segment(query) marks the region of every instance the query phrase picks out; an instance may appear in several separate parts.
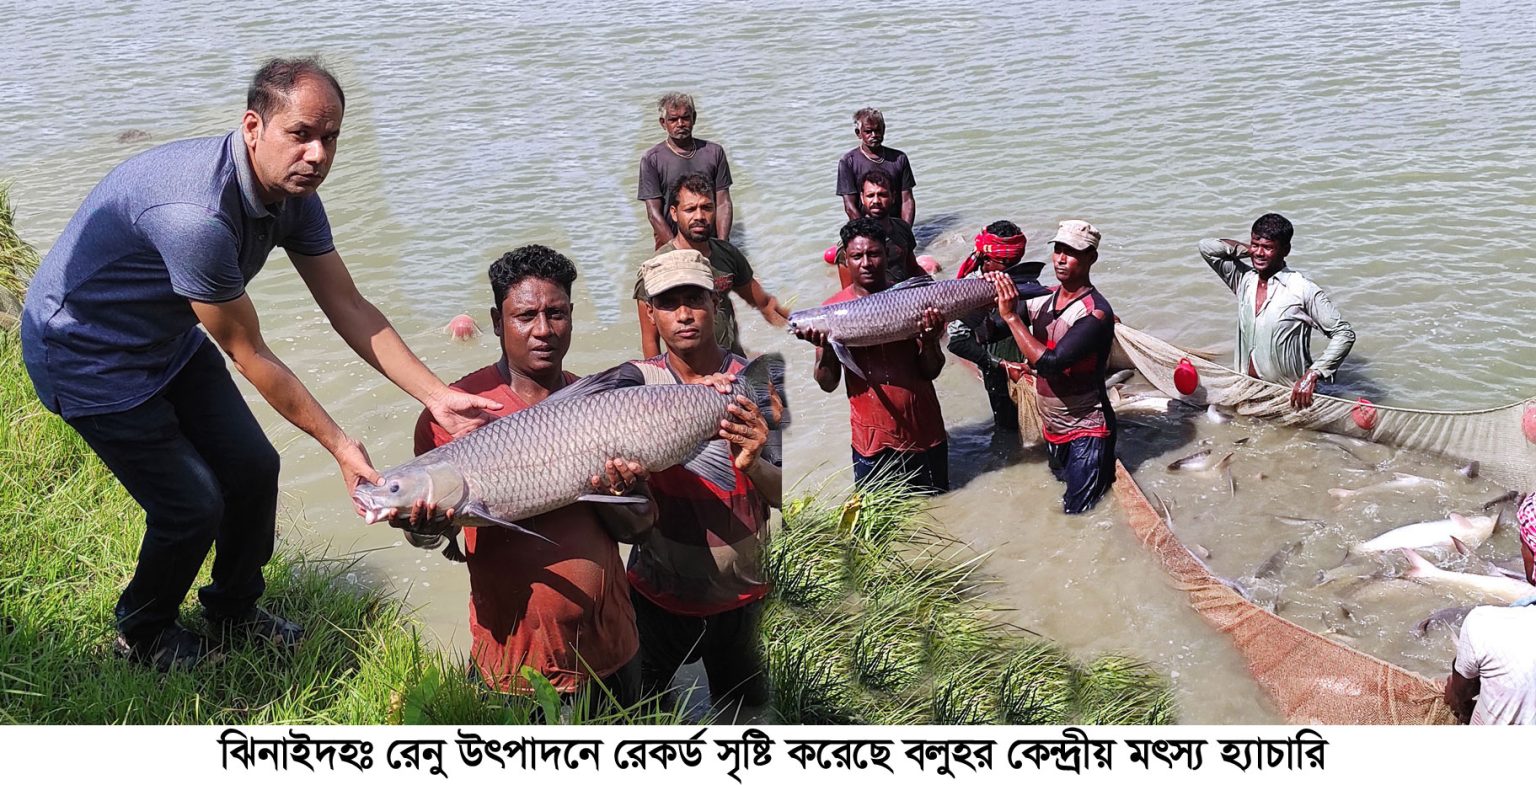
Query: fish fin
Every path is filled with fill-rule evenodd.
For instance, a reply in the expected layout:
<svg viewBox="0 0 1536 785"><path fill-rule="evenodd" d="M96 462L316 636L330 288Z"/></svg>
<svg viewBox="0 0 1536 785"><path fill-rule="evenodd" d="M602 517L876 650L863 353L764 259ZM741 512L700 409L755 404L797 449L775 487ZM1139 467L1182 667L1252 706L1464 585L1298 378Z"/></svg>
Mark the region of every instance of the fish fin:
<svg viewBox="0 0 1536 785"><path fill-rule="evenodd" d="M1227 471L1233 458L1235 453L1231 453L1229 452L1215 464L1213 468L1224 471Z"/></svg>
<svg viewBox="0 0 1536 785"><path fill-rule="evenodd" d="M543 403L573 398L635 386L634 382L629 378L632 374L630 363L624 363L612 368L585 376L553 393L547 397Z"/></svg>
<svg viewBox="0 0 1536 785"><path fill-rule="evenodd" d="M850 372L862 379L867 378L865 374L854 359L852 355L850 347L838 341L829 341L829 345L832 349L839 360Z"/></svg>
<svg viewBox="0 0 1536 785"><path fill-rule="evenodd" d="M1124 398L1118 385L1107 387L1107 394L1112 407L1118 407L1123 402Z"/></svg>
<svg viewBox="0 0 1536 785"><path fill-rule="evenodd" d="M1502 505L1499 509L1494 521L1494 525L1490 531L1490 537L1492 529L1497 529L1502 527L1507 529L1510 524L1509 519L1510 509L1508 505Z"/></svg>
<svg viewBox="0 0 1536 785"><path fill-rule="evenodd" d="M1224 474L1228 482L1230 494L1235 497L1237 490L1235 478L1229 466L1224 470ZM1232 456L1229 454L1228 459Z"/></svg>
<svg viewBox="0 0 1536 785"><path fill-rule="evenodd" d="M1454 536L1450 538L1456 552L1463 556L1471 556L1471 551L1465 543L1460 539ZM1458 517L1455 513L1451 513L1453 518Z"/></svg>
<svg viewBox="0 0 1536 785"><path fill-rule="evenodd" d="M476 500L468 503L459 509L458 514L479 519L520 533L526 534L554 545L557 543L542 535L516 523L502 519L491 513L483 501Z"/></svg>
<svg viewBox="0 0 1536 785"><path fill-rule="evenodd" d="M451 561L462 563L467 562L467 556L462 549L459 543L458 529L456 529L446 538L447 542L441 552L444 557Z"/></svg>
<svg viewBox="0 0 1536 785"><path fill-rule="evenodd" d="M680 464L690 472L726 491L734 491L736 487L736 475L730 454L729 443L722 439L712 439L700 446L693 454Z"/></svg>
<svg viewBox="0 0 1536 785"><path fill-rule="evenodd" d="M1434 567L1415 550L1410 548L1401 548L1397 550L1408 560L1409 568L1401 577L1410 578L1422 576Z"/></svg>
<svg viewBox="0 0 1536 785"><path fill-rule="evenodd" d="M761 448L760 455L775 466L782 467L783 463L783 449L782 445L783 435L780 430L770 429L765 445Z"/></svg>
<svg viewBox="0 0 1536 785"><path fill-rule="evenodd" d="M934 281L932 277L926 274L922 274L907 278L900 282L889 287L885 291L895 291L918 288L934 284Z"/></svg>
<svg viewBox="0 0 1536 785"><path fill-rule="evenodd" d="M1339 488L1332 488L1328 490L1329 495L1340 500L1346 499L1355 494L1355 491L1349 489Z"/></svg>
<svg viewBox="0 0 1536 785"><path fill-rule="evenodd" d="M586 494L578 497L577 501L611 504L623 504L642 505L647 503L651 500L646 496L602 494Z"/></svg>
<svg viewBox="0 0 1536 785"><path fill-rule="evenodd" d="M788 402L783 398L785 369L783 354L769 353L755 358L737 373L735 385L736 391L752 400L757 405L771 429L782 428L789 420ZM776 392L779 398L779 413L775 415L773 401Z"/></svg>
<svg viewBox="0 0 1536 785"><path fill-rule="evenodd" d="M1032 284L1037 287L1044 288L1039 283L1038 279L1044 268L1045 262L1026 262L1020 261L1006 268L1002 272L1013 281L1020 294L1020 299L1026 299L1025 287Z"/></svg>

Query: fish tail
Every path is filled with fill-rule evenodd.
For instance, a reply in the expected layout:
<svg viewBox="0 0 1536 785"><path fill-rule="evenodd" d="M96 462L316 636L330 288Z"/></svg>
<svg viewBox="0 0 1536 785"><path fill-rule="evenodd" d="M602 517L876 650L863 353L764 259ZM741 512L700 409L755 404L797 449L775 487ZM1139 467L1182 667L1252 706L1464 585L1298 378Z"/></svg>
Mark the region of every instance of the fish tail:
<svg viewBox="0 0 1536 785"><path fill-rule="evenodd" d="M737 376L737 390L754 401L761 411L771 430L784 430L790 423L790 409L785 393L785 367L783 355L778 353L768 353L753 359Z"/></svg>

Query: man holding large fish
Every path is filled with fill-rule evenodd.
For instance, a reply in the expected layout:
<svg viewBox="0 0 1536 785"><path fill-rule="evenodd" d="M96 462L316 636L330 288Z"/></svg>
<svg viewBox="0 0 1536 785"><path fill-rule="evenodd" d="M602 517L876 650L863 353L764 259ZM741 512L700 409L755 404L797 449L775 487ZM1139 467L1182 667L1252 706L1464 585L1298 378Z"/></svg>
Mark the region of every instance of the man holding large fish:
<svg viewBox="0 0 1536 785"><path fill-rule="evenodd" d="M941 408L933 383L945 363L939 340L946 321L944 306L968 305L965 312L985 305L987 299L975 300L990 287L982 281L951 281L938 284L922 275L892 286L887 277L889 237L877 220L861 218L847 222L840 234L853 281L818 308L791 314L790 325L796 336L817 346L813 376L823 391L832 392L843 382L849 399L854 483L861 485L876 474L907 478L912 487L928 492L943 492L949 489L947 437ZM972 295L969 303L955 299L956 293Z"/></svg>
<svg viewBox="0 0 1536 785"><path fill-rule="evenodd" d="M520 673L524 665L534 668L563 693L572 693L596 678L621 706L638 700L638 641L627 581L614 537L647 529L655 519L652 505L585 502L567 505L519 522L544 540L504 527L469 527L463 532L470 585L469 620L472 663L479 679L498 692L524 692L530 687ZM548 248L531 244L501 256L488 270L494 302L490 320L501 347L500 359L454 383L453 388L501 402L500 417L530 408L577 380L562 367L573 334L571 288L578 271L566 257ZM642 495L644 468L631 460L610 460L605 478L591 477L592 486L618 494ZM407 539L419 547L438 547L446 530L424 514L427 499L414 506L415 524L399 516L390 522L406 529ZM415 428L415 451L418 456L450 442L454 438L424 411ZM456 544L449 543L450 558L457 554Z"/></svg>

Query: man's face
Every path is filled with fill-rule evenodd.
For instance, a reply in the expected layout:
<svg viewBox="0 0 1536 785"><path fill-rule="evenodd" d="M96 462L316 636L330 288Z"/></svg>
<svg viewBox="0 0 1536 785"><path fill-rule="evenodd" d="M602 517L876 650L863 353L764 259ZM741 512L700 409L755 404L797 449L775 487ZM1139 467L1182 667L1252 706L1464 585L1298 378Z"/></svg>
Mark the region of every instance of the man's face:
<svg viewBox="0 0 1536 785"><path fill-rule="evenodd" d="M686 353L714 340L715 291L695 286L679 286L662 292L650 298L649 303L653 321L661 340L672 353Z"/></svg>
<svg viewBox="0 0 1536 785"><path fill-rule="evenodd" d="M1097 249L1079 250L1061 242L1053 244L1052 262L1057 281L1065 282L1075 279L1081 279L1097 257Z"/></svg>
<svg viewBox="0 0 1536 785"><path fill-rule="evenodd" d="M868 291L880 291L887 287L886 271L885 246L877 240L857 235L845 246L845 260L852 273L853 279L862 288Z"/></svg>
<svg viewBox="0 0 1536 785"><path fill-rule="evenodd" d="M1263 274L1282 265L1290 249L1288 244L1281 243L1271 238L1251 235L1249 247L1251 252L1252 265L1255 271Z"/></svg>
<svg viewBox="0 0 1536 785"><path fill-rule="evenodd" d="M870 119L865 119L856 124L855 133L864 147L873 152L877 152L881 149L885 132L884 122Z"/></svg>
<svg viewBox="0 0 1536 785"><path fill-rule="evenodd" d="M998 272L1004 270L1007 265L1002 261L984 254L978 254L977 257L980 268L983 272Z"/></svg>
<svg viewBox="0 0 1536 785"><path fill-rule="evenodd" d="M283 198L303 196L314 193L326 176L334 160L343 114L341 99L325 80L317 78L300 78L284 106L273 111L265 122L253 111L246 111L242 121L242 134L250 156L251 165L264 201L271 203Z"/></svg>
<svg viewBox="0 0 1536 785"><path fill-rule="evenodd" d="M886 217L890 212L892 197L890 190L876 183L870 182L864 182L861 197L862 206L865 214L872 217L881 218Z"/></svg>
<svg viewBox="0 0 1536 785"><path fill-rule="evenodd" d="M668 106L659 121L671 140L681 146L692 141L692 129L696 119L694 111L690 108L678 106Z"/></svg>
<svg viewBox="0 0 1536 785"><path fill-rule="evenodd" d="M697 194L685 188L679 188L678 201L669 209L672 220L691 243L704 243L713 235L715 205L712 195Z"/></svg>
<svg viewBox="0 0 1536 785"><path fill-rule="evenodd" d="M569 296L559 284L545 278L527 277L515 283L508 291L500 308L491 308L492 327L500 340L510 369L525 376L538 376L562 370L564 357L569 349L572 331L572 304Z"/></svg>

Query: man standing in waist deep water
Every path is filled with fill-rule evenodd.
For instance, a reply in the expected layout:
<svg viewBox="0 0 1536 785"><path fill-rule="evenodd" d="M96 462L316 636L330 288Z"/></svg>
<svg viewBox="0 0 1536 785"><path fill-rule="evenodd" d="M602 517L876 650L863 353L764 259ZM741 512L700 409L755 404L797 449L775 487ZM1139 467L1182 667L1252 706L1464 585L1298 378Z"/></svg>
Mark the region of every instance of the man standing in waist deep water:
<svg viewBox="0 0 1536 785"><path fill-rule="evenodd" d="M653 231L654 247L658 249L673 239L678 226L668 213L673 204L668 198L670 191L679 180L691 174L699 174L705 178L714 201L715 215L712 237L729 241L733 217L733 206L730 194L732 178L725 150L718 144L694 137L692 132L696 119L695 105L691 96L681 93L667 93L658 100L659 123L667 134L666 138L646 151L640 161L637 198L645 203L648 220Z"/></svg>
<svg viewBox="0 0 1536 785"><path fill-rule="evenodd" d="M823 391L831 392L844 383L849 402L854 482L862 486L876 472L906 478L910 486L924 493L940 493L949 490L947 433L933 381L943 369L944 357L939 344L943 323L943 314L931 306L921 314L917 338L850 350L866 377L844 372L836 353L829 350L827 330L813 327L797 328L796 336L817 346L813 376ZM884 291L891 286L885 270L888 239L882 226L872 219L862 218L848 222L840 231L853 281L823 304L832 305Z"/></svg>
<svg viewBox="0 0 1536 785"><path fill-rule="evenodd" d="M837 184L837 194L841 196L847 217L852 220L868 215L859 198L864 176L871 171L882 171L890 179L893 197L899 195L900 207L894 211L909 227L915 222L915 200L912 193L915 183L910 163L904 152L883 145L886 128L883 114L875 108L865 106L854 113L854 133L861 143L845 154L839 161Z"/></svg>
<svg viewBox="0 0 1536 785"><path fill-rule="evenodd" d="M950 352L973 363L980 373L994 418L995 427L1001 431L1018 431L1018 407L1009 394L1009 378L1002 362L1022 362L1024 357L1010 333L986 345L977 340L973 329L962 320L954 320L948 327ZM986 273L999 272L1021 261L1026 250L1027 240L1020 228L1011 221L1002 220L991 223L976 236L974 253L962 263L957 278L979 277Z"/></svg>
<svg viewBox="0 0 1536 785"><path fill-rule="evenodd" d="M220 638L254 637L288 649L299 645L303 628L256 605L266 587L261 570L273 554L279 459L229 376L215 343L281 416L320 442L336 459L349 493L361 481L380 481L361 443L347 435L265 342L246 284L262 269L272 248L282 246L332 326L360 357L425 406L445 431L461 434L481 423L500 403L449 389L421 363L382 314L359 293L333 242L324 207L315 192L333 164L346 100L336 79L313 59L273 59L253 77L240 127L226 136L170 142L135 156L114 169L93 189L44 260L28 292L21 330L23 358L42 403L74 427L146 512L146 529L134 575L116 605L119 655L161 669L195 665L209 653L204 638L179 624L179 607L211 546L216 544L211 583L198 593L212 631Z"/></svg>
<svg viewBox="0 0 1536 785"><path fill-rule="evenodd" d="M1238 370L1269 382L1292 385L1291 406L1298 410L1310 407L1318 379L1331 380L1355 342L1355 332L1321 288L1302 274L1286 267L1294 231L1291 223L1281 215L1272 213L1259 217L1253 224L1248 245L1230 239L1203 239L1198 247L1202 257L1238 297L1237 342L1233 366ZM1324 354L1314 362L1309 347L1314 325L1330 339Z"/></svg>
<svg viewBox="0 0 1536 785"><path fill-rule="evenodd" d="M706 178L698 174L689 174L676 181L671 187L669 215L677 230L676 235L655 253L659 255L675 250L694 250L702 254L714 270L718 309L714 321L714 336L721 347L732 353L744 355L739 339L739 330L729 293L733 291L772 325L783 328L787 323L788 310L764 290L746 256L733 243L713 237L716 207L712 187ZM652 357L661 354L661 345L651 318L643 276L637 274L634 292L638 312L643 356Z"/></svg>
<svg viewBox="0 0 1536 785"><path fill-rule="evenodd" d="M606 699L627 707L639 699L638 639L628 585L615 537L632 542L654 522L654 505L606 504L580 502L517 523L552 539L552 544L495 526L464 530L470 589L471 658L479 679L496 691L524 693L531 688L519 673L524 665L534 668L564 694L572 694L594 678L603 681L603 690L589 689L587 699L597 714ZM503 255L488 269L492 292L491 323L501 345L500 359L454 383L453 388L502 402L500 417L534 406L577 379L562 368L574 328L570 292L578 271L568 258L546 247L532 244ZM592 477L594 492L646 496L643 468L635 462L610 460L607 478ZM408 542L433 549L442 543L441 527L433 529L437 511L423 507L390 524L406 529ZM419 455L452 440L452 436L423 411L415 429L415 453Z"/></svg>
<svg viewBox="0 0 1536 785"><path fill-rule="evenodd" d="M1066 481L1062 510L1071 515L1090 510L1114 481L1116 419L1105 389L1106 368L1113 340L1114 314L1107 300L1093 285L1089 274L1098 257L1099 231L1086 221L1069 220L1061 222L1053 242L1052 264L1059 285L1042 296L1020 301L1014 281L999 271L984 274L996 286L998 311L985 317L976 328L977 339L989 343L1010 332L1024 357L1024 363L1003 362L1012 379L1020 379L1026 370L1034 374L1050 467L1057 478Z"/></svg>

